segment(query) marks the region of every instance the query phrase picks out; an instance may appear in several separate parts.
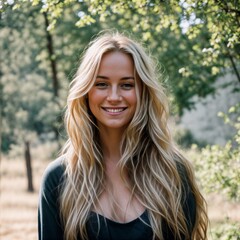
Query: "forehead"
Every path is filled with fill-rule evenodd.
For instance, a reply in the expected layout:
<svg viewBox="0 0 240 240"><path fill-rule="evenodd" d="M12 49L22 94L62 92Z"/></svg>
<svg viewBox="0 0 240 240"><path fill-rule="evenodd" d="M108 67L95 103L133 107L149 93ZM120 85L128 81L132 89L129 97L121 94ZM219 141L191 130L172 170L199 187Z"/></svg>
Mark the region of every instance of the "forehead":
<svg viewBox="0 0 240 240"><path fill-rule="evenodd" d="M132 57L129 54L118 51L114 51L112 52L108 52L103 55L101 60L98 72L107 71L115 72L114 71L120 72L124 72L134 74L134 65Z"/></svg>

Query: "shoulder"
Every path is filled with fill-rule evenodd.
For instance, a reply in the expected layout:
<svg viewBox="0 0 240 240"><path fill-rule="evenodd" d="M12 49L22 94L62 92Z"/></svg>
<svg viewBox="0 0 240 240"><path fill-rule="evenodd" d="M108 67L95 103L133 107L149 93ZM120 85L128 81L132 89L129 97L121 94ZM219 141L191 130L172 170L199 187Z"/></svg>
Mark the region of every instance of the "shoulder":
<svg viewBox="0 0 240 240"><path fill-rule="evenodd" d="M43 174L41 186L39 194L38 215L38 231L39 239L63 239L63 229L61 220L60 209L60 193L63 182L64 174L65 170L64 163L64 159L65 158L61 157L48 164L46 169Z"/></svg>
<svg viewBox="0 0 240 240"><path fill-rule="evenodd" d="M176 154L175 152L175 161L178 173L181 179L182 184L186 187L189 185L193 175L193 169L191 164L181 153L177 152Z"/></svg>
<svg viewBox="0 0 240 240"><path fill-rule="evenodd" d="M65 170L64 160L64 156L62 156L49 163L44 173L44 175L56 175L63 174Z"/></svg>
<svg viewBox="0 0 240 240"><path fill-rule="evenodd" d="M65 169L64 160L64 156L62 156L58 158L50 163L49 164L45 170L42 179L42 190L53 190L57 188L62 184L64 176Z"/></svg>
<svg viewBox="0 0 240 240"><path fill-rule="evenodd" d="M190 194L192 197L192 170L190 165L188 165L188 162L177 162L177 167L178 173L180 177L181 181L181 185L182 189L183 199L185 198L187 197L185 196Z"/></svg>
<svg viewBox="0 0 240 240"><path fill-rule="evenodd" d="M192 167L189 162L185 159L184 158L177 162L177 164L178 173L179 173L181 180L182 192L181 201L184 214L186 218L188 229L191 233L192 231L196 221L196 198L195 194L193 190L193 180L194 182L193 175L193 171Z"/></svg>

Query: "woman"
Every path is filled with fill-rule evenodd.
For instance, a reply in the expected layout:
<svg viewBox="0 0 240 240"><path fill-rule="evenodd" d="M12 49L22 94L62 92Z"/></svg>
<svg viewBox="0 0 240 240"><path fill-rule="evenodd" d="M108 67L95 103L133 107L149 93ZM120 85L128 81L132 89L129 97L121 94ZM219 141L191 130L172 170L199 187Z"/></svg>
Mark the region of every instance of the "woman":
<svg viewBox="0 0 240 240"><path fill-rule="evenodd" d="M91 42L83 58L75 78L72 82L69 94L65 120L69 138L64 148L62 156L49 165L44 175L40 196L39 209L39 238L44 240L51 239L99 239L114 240L157 239L161 240L186 239L207 239L206 233L208 222L206 212L205 202L197 187L192 169L189 163L179 152L175 146L168 128L168 104L163 88L159 83L155 74L154 64L139 45L134 41L120 34L105 34Z"/></svg>

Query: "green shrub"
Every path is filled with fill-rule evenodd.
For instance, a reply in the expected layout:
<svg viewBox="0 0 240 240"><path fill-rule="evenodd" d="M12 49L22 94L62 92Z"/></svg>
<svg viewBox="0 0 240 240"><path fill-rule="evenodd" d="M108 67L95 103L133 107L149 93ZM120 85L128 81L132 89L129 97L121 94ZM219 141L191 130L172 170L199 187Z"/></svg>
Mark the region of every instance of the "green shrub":
<svg viewBox="0 0 240 240"><path fill-rule="evenodd" d="M238 223L230 223L227 219L227 221L219 226L213 228L211 232L211 239L216 240L240 240L240 224Z"/></svg>
<svg viewBox="0 0 240 240"><path fill-rule="evenodd" d="M231 115L240 113L240 104L230 108L228 115L219 112L219 116L223 117L225 122L232 125L236 129L236 133L233 139L227 142L225 146L220 146L216 145L208 146L200 150L198 150L196 145L192 146L192 151L198 151L198 154L193 154L194 162L196 170L197 175L203 187L206 192L214 192L224 194L231 200L240 201L240 136L240 119L239 115L233 122L230 118Z"/></svg>
<svg viewBox="0 0 240 240"><path fill-rule="evenodd" d="M209 145L201 149L196 145L192 145L192 146L188 153L189 157L193 160L195 167L197 177L205 193L208 192L218 193L227 196L229 200L240 202L240 113L240 104L230 108L228 114L219 113L219 116L223 118L226 123L232 125L236 129L236 133L233 139L227 142L225 146L213 145ZM214 240L240 240L240 224L232 221L228 219L222 223L215 224L209 231L209 239ZM231 120L232 116L234 120Z"/></svg>

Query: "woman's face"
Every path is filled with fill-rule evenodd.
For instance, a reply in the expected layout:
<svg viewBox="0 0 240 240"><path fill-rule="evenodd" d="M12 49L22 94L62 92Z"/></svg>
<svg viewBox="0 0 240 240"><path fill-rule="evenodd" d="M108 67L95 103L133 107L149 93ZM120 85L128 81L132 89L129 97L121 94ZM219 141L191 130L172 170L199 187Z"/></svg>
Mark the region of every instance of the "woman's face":
<svg viewBox="0 0 240 240"><path fill-rule="evenodd" d="M132 58L128 55L124 53L120 52L110 52L103 55L97 75L94 85L89 92L88 95L89 106L92 113L95 117L97 121L98 127L103 130L106 129L117 129L124 130L131 120L135 112L137 103L136 89L137 79L135 79L134 68L134 64Z"/></svg>

